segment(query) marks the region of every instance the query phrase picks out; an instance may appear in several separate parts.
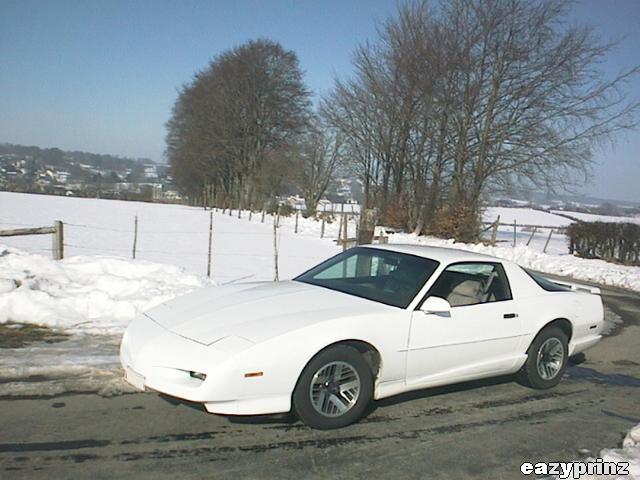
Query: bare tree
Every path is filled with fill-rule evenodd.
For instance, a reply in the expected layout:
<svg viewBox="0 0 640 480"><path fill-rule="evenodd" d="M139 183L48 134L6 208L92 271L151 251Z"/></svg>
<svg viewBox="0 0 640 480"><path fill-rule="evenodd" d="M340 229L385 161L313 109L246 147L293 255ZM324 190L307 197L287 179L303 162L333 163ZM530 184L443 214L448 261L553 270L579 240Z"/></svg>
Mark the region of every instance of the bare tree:
<svg viewBox="0 0 640 480"><path fill-rule="evenodd" d="M518 0L454 0L443 2L438 10L431 10L426 2L410 3L399 8L399 14L382 25L376 42L359 47L354 54L355 77L337 81L333 91L324 100L323 109L334 126L342 132L363 181L368 201L379 207L388 223L401 222L405 228L471 240L477 236L482 205L487 191L499 191L519 185L549 189L566 187L576 175L589 176L592 147L602 140L613 140L618 131L634 127L639 103L626 99L624 83L639 72L636 66L607 79L597 67L614 45L599 43L588 27L568 26L563 22L568 2L561 0L522 2ZM400 216L398 205L404 205Z"/></svg>
<svg viewBox="0 0 640 480"><path fill-rule="evenodd" d="M336 168L343 158L343 143L341 133L323 123L320 118L316 118L310 126L308 131L302 139L300 147L300 184L306 207L306 215L311 216L315 215L318 203L326 191L328 186L334 175Z"/></svg>

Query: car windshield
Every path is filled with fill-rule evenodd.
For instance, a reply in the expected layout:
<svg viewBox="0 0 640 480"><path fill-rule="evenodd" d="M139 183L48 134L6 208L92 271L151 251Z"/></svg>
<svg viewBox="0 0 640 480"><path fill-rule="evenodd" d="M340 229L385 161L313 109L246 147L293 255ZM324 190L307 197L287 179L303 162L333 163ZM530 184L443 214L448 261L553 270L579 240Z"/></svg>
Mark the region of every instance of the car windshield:
<svg viewBox="0 0 640 480"><path fill-rule="evenodd" d="M294 279L296 281L319 286L342 292L400 308L406 308L436 269L439 263L431 259L392 251L370 248L357 247L344 252L322 263Z"/></svg>

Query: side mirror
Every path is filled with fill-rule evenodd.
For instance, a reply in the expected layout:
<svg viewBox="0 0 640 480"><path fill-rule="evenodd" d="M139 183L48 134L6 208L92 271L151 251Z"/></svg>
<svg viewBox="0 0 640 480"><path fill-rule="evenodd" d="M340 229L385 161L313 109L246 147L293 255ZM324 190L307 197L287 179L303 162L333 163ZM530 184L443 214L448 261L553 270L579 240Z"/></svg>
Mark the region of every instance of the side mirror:
<svg viewBox="0 0 640 480"><path fill-rule="evenodd" d="M427 298L420 308L421 311L428 314L445 314L450 312L451 306L448 301L443 298L435 296L432 296Z"/></svg>

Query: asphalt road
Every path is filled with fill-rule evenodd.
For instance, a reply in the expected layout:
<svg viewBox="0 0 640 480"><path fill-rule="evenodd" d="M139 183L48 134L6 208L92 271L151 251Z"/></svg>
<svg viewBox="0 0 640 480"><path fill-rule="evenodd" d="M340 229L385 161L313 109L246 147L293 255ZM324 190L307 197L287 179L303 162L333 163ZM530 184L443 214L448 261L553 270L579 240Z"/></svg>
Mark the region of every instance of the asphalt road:
<svg viewBox="0 0 640 480"><path fill-rule="evenodd" d="M579 459L581 449L597 453L602 447L618 447L625 432L640 421L640 296L630 292L606 289L603 294L609 317L622 319L611 335L571 366L561 384L551 391L533 391L504 378L427 390L380 401L364 421L339 431L317 432L286 416L228 418L206 414L193 406L173 403L152 393L123 395L107 399L93 394L0 400L0 479L39 478L310 478L456 478L509 479L522 477L518 466L524 462Z"/></svg>

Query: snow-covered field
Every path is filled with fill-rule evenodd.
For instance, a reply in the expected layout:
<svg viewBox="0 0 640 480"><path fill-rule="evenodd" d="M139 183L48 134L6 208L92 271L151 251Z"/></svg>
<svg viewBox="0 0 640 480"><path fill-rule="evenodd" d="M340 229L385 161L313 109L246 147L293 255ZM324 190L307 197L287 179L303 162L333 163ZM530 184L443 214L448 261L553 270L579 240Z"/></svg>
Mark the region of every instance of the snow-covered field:
<svg viewBox="0 0 640 480"><path fill-rule="evenodd" d="M640 223L640 216L613 216L592 214L560 210L550 210L549 212L535 209L528 207L488 207L484 212L483 219L489 222L494 221L500 215L500 222L512 224L515 220L518 224L531 225L539 225L553 227L565 227L572 223L572 219L576 219L588 222L593 222L597 221L606 222L623 222Z"/></svg>
<svg viewBox="0 0 640 480"><path fill-rule="evenodd" d="M495 221L499 215L500 223L512 224L515 220L517 224L532 225L537 225L553 227L566 227L572 222L569 218L539 210L526 207L488 207L484 212L483 219L488 222Z"/></svg>
<svg viewBox="0 0 640 480"><path fill-rule="evenodd" d="M134 235L134 218L138 217L137 259L177 265L195 273L206 274L210 212L195 207L146 203L0 192L0 228L19 228L25 226L51 226L56 219L64 222L65 257L80 255L105 255L131 258ZM246 211L239 220L235 210L231 215L214 212L212 251L212 278L222 283L244 279L259 280L274 280L273 219L269 214L261 224L261 215L254 214L250 222ZM281 278L290 278L341 250L329 239L336 239L338 231L338 222L325 224L325 239L320 239L320 224L316 222L304 222L299 218L299 233L294 236L295 217L282 217L279 239L279 271ZM4 237L0 243L32 252L51 256L51 235ZM350 234L354 234L355 222L350 222Z"/></svg>
<svg viewBox="0 0 640 480"><path fill-rule="evenodd" d="M557 214L561 214L569 216L573 218L587 222L625 222L636 223L640 224L640 216L622 216L600 215L586 213L566 211L562 211L552 210L552 213Z"/></svg>
<svg viewBox="0 0 640 480"><path fill-rule="evenodd" d="M552 210L548 212L528 207L488 207L483 214L484 222L493 222L499 217L501 224L509 224L499 226L497 238L498 244L513 246L514 234L512 223L516 222L516 245L529 244L532 250L542 253L546 248L546 252L559 255L568 253L568 241L562 230L574 222L574 219L589 222L601 221L606 222L627 222L640 224L640 216L630 217L598 215L567 211ZM550 240L547 245L549 230L553 230ZM483 236L488 237L492 234L488 230ZM532 226L537 226L534 232Z"/></svg>
<svg viewBox="0 0 640 480"><path fill-rule="evenodd" d="M0 192L0 224L3 228L51 225L54 219L65 222L65 260L58 262L50 261L51 235L3 237L0 243L16 248L21 251L4 250L0 257L0 322L11 321L42 324L75 330L75 324L92 333L120 333L134 313L208 282L203 276L206 271L210 212L194 207ZM530 245L525 246L531 232L518 230L514 249L512 229L504 228L499 231L497 246L455 243L451 241L408 234L390 234L391 243L414 243L472 250L512 260L528 268L608 285L640 290L640 268L615 265L597 260L580 259L567 254L566 238L554 233L547 254L541 253L547 236L544 232L536 233ZM253 280L274 280L273 218L245 212L238 218L238 211L223 214L219 211L213 213L212 281L218 283ZM290 278L322 260L341 251L334 241L338 233L338 222L326 223L324 238L320 238L321 222L298 217L298 233L294 233L296 218L281 217L278 233L279 278ZM495 207L487 210L485 218L500 217L501 221L561 227L569 224L571 219L528 208ZM133 222L138 216L137 260L130 262L133 240ZM355 219L349 223L349 236L355 235Z"/></svg>

